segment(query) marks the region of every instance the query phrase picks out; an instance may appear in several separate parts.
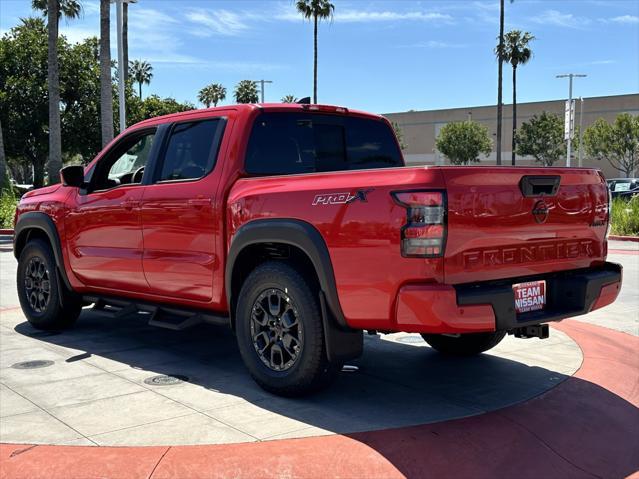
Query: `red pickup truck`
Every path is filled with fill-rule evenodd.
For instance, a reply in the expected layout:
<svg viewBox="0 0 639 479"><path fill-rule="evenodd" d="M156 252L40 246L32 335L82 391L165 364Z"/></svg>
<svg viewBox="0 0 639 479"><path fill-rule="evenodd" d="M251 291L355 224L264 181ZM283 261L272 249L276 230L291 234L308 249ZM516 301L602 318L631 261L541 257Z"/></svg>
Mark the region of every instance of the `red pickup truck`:
<svg viewBox="0 0 639 479"><path fill-rule="evenodd" d="M520 337L547 337L549 322L583 314L615 301L621 282L621 266L606 261L609 198L605 180L597 170L572 168L407 167L389 122L381 116L324 105L268 104L220 107L154 118L131 126L104 149L87 167L71 166L62 169L63 183L26 193L16 214L14 250L19 262L17 282L22 309L34 328L57 329L72 325L85 305L119 314L137 311L150 312L150 324L179 330L202 321L233 327L242 357L253 378L265 389L284 395L305 394L327 385L345 361L362 354L363 331L420 333L432 347L446 354L471 355L493 348L508 332Z"/></svg>

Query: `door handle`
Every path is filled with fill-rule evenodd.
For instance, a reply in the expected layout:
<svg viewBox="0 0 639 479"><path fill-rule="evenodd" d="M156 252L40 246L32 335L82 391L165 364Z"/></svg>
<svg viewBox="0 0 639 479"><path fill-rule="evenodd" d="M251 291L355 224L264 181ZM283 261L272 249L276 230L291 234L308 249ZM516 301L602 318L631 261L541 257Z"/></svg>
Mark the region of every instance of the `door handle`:
<svg viewBox="0 0 639 479"><path fill-rule="evenodd" d="M187 203L188 203L189 206L199 207L197 208L207 206L211 204L211 199L209 198L197 198L193 199L189 199Z"/></svg>
<svg viewBox="0 0 639 479"><path fill-rule="evenodd" d="M136 200L126 199L128 200L123 201L122 204L123 207L128 210L132 210L134 208L139 207L141 202Z"/></svg>

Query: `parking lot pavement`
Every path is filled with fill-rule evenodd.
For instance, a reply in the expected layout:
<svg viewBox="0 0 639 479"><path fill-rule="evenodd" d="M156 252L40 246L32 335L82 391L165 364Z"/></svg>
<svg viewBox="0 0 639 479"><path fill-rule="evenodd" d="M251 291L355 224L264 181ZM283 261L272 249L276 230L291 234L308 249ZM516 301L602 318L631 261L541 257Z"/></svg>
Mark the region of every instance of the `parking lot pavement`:
<svg viewBox="0 0 639 479"><path fill-rule="evenodd" d="M117 319L86 309L74 329L57 334L36 331L26 323L15 296L15 260L10 252L0 252L0 283L2 287L0 318L0 442L39 444L130 445L222 444L370 431L431 423L483 414L537 397L573 375L582 364L582 350L567 334L554 327L549 340L519 340L509 337L490 353L477 358L455 359L438 356L416 335L366 336L365 355L354 363L360 370L342 373L336 384L328 391L307 399L289 400L269 395L254 384L243 367L231 331L204 325L181 333L148 327L142 314ZM610 327L636 335L639 316L637 252L632 246L611 244L610 260L625 264L625 282L617 304L578 319L587 322L608 323Z"/></svg>

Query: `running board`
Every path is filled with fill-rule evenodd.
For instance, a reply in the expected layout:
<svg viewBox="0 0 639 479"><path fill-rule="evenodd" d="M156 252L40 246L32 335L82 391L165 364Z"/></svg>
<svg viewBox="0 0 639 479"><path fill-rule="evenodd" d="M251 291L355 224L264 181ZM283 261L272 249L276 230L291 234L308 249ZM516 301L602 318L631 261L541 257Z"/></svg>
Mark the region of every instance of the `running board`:
<svg viewBox="0 0 639 479"><path fill-rule="evenodd" d="M151 317L148 324L152 326L179 331L204 323L229 326L230 322L229 316L217 315L212 312L182 308L156 303L140 302L125 298L84 296L83 300L94 305L92 309L110 314L115 319L124 317L128 315L143 312L150 313Z"/></svg>
<svg viewBox="0 0 639 479"><path fill-rule="evenodd" d="M203 321L200 315L196 314L189 316L171 315L159 308L152 314L152 316L148 323L151 326L159 327L172 330L180 331L202 323Z"/></svg>

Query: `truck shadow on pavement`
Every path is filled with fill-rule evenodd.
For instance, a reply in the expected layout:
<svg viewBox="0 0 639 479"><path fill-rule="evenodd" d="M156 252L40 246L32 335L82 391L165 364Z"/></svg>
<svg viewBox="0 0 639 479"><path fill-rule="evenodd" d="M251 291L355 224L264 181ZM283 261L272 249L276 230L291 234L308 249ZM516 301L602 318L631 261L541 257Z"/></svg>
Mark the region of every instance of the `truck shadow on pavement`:
<svg viewBox="0 0 639 479"><path fill-rule="evenodd" d="M98 369L89 374L109 374L139 385L145 389L243 433L248 441L340 433L370 446L407 477L418 477L429 471L432 475L521 477L597 475L623 477L639 469L638 411L635 406L598 385L548 369L489 354L463 359L443 357L429 348L417 335L408 336L404 343L367 335L363 357L350 363L360 368L354 372L343 372L330 389L308 398L286 399L262 391L252 380L243 365L231 330L205 325L177 332L147 326L148 315L135 314L114 320L103 313L85 310L74 328L60 333L38 332L25 322L16 326L14 331L44 342L64 359L62 368L82 364ZM136 423L136 411L150 407L136 402L140 393L131 394L127 410L110 410L108 397L95 399L103 402L100 416L129 414L128 438L137 436L136 431L152 421L147 418ZM147 443L123 442L128 445L175 444L175 438L156 435ZM147 381L159 374L188 380L171 385ZM86 436L100 444L117 444L101 441L100 433ZM157 421L166 420L166 415L159 415Z"/></svg>

